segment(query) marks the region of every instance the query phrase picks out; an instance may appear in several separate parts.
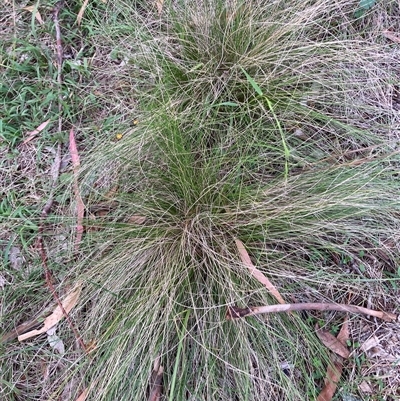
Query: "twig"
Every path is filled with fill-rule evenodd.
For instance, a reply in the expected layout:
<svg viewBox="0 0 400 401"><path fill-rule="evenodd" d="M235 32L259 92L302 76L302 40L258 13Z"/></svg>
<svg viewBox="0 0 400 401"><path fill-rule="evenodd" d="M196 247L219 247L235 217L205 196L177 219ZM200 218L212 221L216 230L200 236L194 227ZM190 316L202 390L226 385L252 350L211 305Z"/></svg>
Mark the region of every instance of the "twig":
<svg viewBox="0 0 400 401"><path fill-rule="evenodd" d="M244 317L265 313L277 313L293 311L309 310L330 311L337 311L353 313L359 313L377 317L385 321L393 321L398 319L397 315L388 312L372 310L367 308L353 305L348 305L328 303L297 303L295 304L289 304L271 305L255 307L241 308L233 306L228 308L227 314L226 316L227 320L231 320Z"/></svg>
<svg viewBox="0 0 400 401"><path fill-rule="evenodd" d="M45 223L54 201L54 194L59 175L61 162L61 145L59 142L57 149L54 164L52 183L49 197L46 203L42 209L37 241L42 265L44 270L46 283L53 297L56 301L73 332L79 344L85 352L86 348L82 339L65 309L57 293L53 283L52 274L48 264L48 259L44 244L44 229ZM61 34L59 22L59 13L63 4L63 0L57 3L54 8L53 13L56 34L57 54L57 58L58 76L57 76L59 96L59 120L58 129L60 133L62 129L62 71L63 53L61 39Z"/></svg>

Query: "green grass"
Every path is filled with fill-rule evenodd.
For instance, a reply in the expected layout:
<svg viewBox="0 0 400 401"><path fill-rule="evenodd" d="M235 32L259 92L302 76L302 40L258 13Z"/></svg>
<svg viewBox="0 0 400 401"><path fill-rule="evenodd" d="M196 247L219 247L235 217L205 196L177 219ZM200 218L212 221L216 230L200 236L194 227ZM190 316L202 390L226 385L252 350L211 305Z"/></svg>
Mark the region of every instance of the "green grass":
<svg viewBox="0 0 400 401"><path fill-rule="evenodd" d="M379 16L395 24L396 4L379 2L356 19L357 1L339 4L324 1L228 2L215 0L193 3L165 2L161 17L149 2L89 3L81 28L74 23L79 4L61 10L64 41L74 56L63 63L63 132L57 133L53 124L30 145L22 147L23 134L47 119L58 120L58 90L52 52L41 46L53 28L50 17L42 27L26 16L10 32L1 51L1 69L7 76L1 88L2 112L2 171L1 191L6 194L0 204L1 248L4 253L2 277L2 328L4 332L40 313L52 303L35 243L40 213L50 192L49 179L55 146L60 142L66 155L68 128L75 126L81 159L80 188L86 208L84 237L78 252L74 252L75 201L71 187L72 173L67 157L62 170L52 211L47 220L45 242L51 268L60 294L66 294L76 281L83 282L83 294L70 314L85 342L95 344L89 356L81 353L66 322L62 322L56 331L67 347L64 356L52 351L44 335L22 343L2 344L2 395L8 399L76 399L84 389L94 384L89 400L145 400L154 361L159 358L164 370L163 381L165 400L300 400L317 399L331 354L316 338L314 323L339 328L344 316L338 313L285 314L226 321L226 307L264 305L277 302L241 263L234 238L243 241L255 265L273 282L287 302L341 302L392 310L396 305L398 273L399 194L396 112L386 104L399 77L391 66L395 59L392 45L373 35L373 20ZM357 388L370 361L350 358L339 386L340 393L357 394L370 399ZM352 340L357 341L357 327L366 325L375 331L374 323L351 315ZM389 394L397 379L384 379L388 391L375 386L375 397ZM12 246L22 253L23 263L18 269L10 256ZM39 11L50 15L50 4Z"/></svg>

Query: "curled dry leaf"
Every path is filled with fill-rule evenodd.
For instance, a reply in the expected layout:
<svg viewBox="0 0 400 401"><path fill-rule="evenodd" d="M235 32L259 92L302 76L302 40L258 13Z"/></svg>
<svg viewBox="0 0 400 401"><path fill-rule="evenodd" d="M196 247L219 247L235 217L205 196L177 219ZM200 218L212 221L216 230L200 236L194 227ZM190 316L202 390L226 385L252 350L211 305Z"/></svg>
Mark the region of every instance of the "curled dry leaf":
<svg viewBox="0 0 400 401"><path fill-rule="evenodd" d="M41 329L35 330L30 331L17 337L20 342L30 338L41 334L46 332L54 326L64 318L63 312L58 305L54 310L49 316L44 319L43 326ZM81 285L82 284L78 283L70 294L68 294L62 302L62 305L65 311L68 313L75 307L78 301L81 291Z"/></svg>
<svg viewBox="0 0 400 401"><path fill-rule="evenodd" d="M320 328L316 324L316 333L318 337L325 346L338 355L341 356L346 359L349 357L350 353L345 344L346 343L343 343L337 338L328 331Z"/></svg>
<svg viewBox="0 0 400 401"><path fill-rule="evenodd" d="M249 269L251 273L259 282L265 286L268 290L276 299L280 304L285 304L284 300L277 289L263 273L255 267L251 260L249 255L243 244L239 239L235 239L235 242L240 255L242 261L245 266Z"/></svg>

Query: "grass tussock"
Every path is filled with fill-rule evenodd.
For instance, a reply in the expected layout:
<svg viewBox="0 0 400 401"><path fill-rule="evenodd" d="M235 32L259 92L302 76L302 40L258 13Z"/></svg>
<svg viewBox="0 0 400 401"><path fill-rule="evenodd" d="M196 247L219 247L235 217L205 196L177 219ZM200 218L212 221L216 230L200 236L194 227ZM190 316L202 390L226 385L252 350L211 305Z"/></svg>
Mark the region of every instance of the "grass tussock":
<svg viewBox="0 0 400 401"><path fill-rule="evenodd" d="M400 221L398 195L398 115L388 101L399 77L391 67L396 57L391 46L366 33L376 12L383 12L388 20L396 7L392 1L356 19L357 2L297 1L251 2L213 0L165 4L160 16L145 2L107 4L105 23L90 27L109 41L114 59L122 57L117 77L111 80L114 89L108 111L116 116L83 157L79 187L86 206L85 235L78 253L73 255L73 239L51 263L57 278L65 283L81 281L84 287L79 305L71 314L86 342L94 346L89 356L79 356L70 334L66 356L51 364L55 369L62 365L46 392L50 399L76 399L81 390L94 384L89 400L145 400L154 363L158 359L164 369L163 384L165 400L298 400L317 399L331 355L315 336L315 324L341 326L343 315L331 312L288 314L226 321L227 306L267 305L276 301L241 262L235 239L243 241L254 263L274 284L287 302L334 302L381 308L383 298L391 308L397 295L390 283L397 272ZM74 200L60 194L58 201L65 214L62 219L53 218L53 229L73 223L65 209L74 209ZM34 345L15 357L15 367L30 369L30 359L44 351ZM22 285L13 297L7 297L13 317L16 303L24 298ZM338 386L345 393L355 393L357 385L349 389L349 371ZM9 368L4 378L10 390L14 374ZM89 6L87 14L94 21L101 17ZM124 134L117 140L109 140L108 131ZM134 111L130 111L130 95L138 101ZM353 316L354 325L363 318ZM122 122L116 131L114 121Z"/></svg>

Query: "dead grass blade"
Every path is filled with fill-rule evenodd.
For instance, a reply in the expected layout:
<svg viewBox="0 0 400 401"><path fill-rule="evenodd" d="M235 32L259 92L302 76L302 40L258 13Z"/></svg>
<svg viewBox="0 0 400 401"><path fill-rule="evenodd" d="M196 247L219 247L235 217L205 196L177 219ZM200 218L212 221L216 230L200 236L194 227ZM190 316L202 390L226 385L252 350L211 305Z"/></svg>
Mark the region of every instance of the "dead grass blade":
<svg viewBox="0 0 400 401"><path fill-rule="evenodd" d="M257 307L239 308L234 306L229 308L225 317L229 320L266 313L277 313L294 311L307 310L332 311L338 311L350 313L358 313L377 317L385 321L391 322L398 320L398 316L392 313L383 311L377 311L366 308L353 305L334 304L326 303L298 303L294 304L270 305Z"/></svg>
<svg viewBox="0 0 400 401"><path fill-rule="evenodd" d="M78 301L81 291L81 285L82 284L78 283L73 290L61 303L62 307L58 304L50 316L46 317L43 323L44 324L42 328L38 330L33 330L26 333L18 336L18 341L22 342L23 341L30 338L41 334L46 332L55 325L59 322L65 317L65 313L68 314L76 305Z"/></svg>
<svg viewBox="0 0 400 401"><path fill-rule="evenodd" d="M80 9L78 13L76 21L77 21L78 26L80 25L86 8L88 4L88 0L85 0Z"/></svg>
<svg viewBox="0 0 400 401"><path fill-rule="evenodd" d="M35 129L32 131L26 133L27 137L23 142L23 144L26 144L36 137L41 131L43 131L50 122L50 119L41 124Z"/></svg>
<svg viewBox="0 0 400 401"><path fill-rule="evenodd" d="M235 242L240 255L242 261L245 266L249 269L251 273L260 283L264 285L280 304L285 304L284 300L277 289L263 273L255 267L251 260L249 255L245 248L243 243L239 239L235 239Z"/></svg>
<svg viewBox="0 0 400 401"><path fill-rule="evenodd" d="M337 385L340 379L343 367L343 358L338 355L332 354L331 361L331 365L328 366L325 381L325 385L321 392L317 398L317 401L330 401L334 395L336 391ZM346 317L339 333L335 340L339 343L344 347L346 347L346 343L349 338L349 334L348 321L347 317Z"/></svg>
<svg viewBox="0 0 400 401"><path fill-rule="evenodd" d="M85 208L83 201L80 194L78 182L78 173L80 165L80 161L76 143L74 129L71 128L69 138L69 149L73 166L74 180L73 189L74 187L74 193L77 205L77 232L75 242L75 250L77 251L83 235L84 230L83 223L84 214Z"/></svg>

